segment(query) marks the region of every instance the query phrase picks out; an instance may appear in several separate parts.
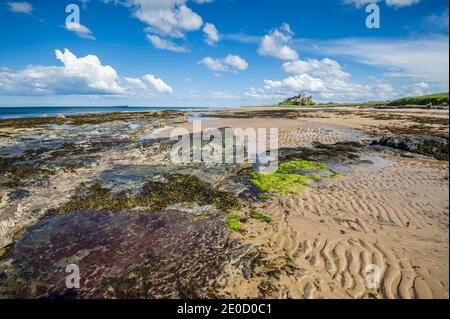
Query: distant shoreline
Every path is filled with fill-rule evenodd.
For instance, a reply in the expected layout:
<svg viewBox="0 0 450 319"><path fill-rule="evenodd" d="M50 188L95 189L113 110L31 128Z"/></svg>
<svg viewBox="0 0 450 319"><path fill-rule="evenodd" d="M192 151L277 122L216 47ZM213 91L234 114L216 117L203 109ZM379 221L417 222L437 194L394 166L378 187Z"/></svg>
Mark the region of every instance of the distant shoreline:
<svg viewBox="0 0 450 319"><path fill-rule="evenodd" d="M112 107L0 107L0 119L13 119L24 118L47 117L55 117L59 115L70 116L93 114L100 114L120 112L125 113L131 112L172 111L208 110L211 108L191 107L142 107L120 106L114 106Z"/></svg>

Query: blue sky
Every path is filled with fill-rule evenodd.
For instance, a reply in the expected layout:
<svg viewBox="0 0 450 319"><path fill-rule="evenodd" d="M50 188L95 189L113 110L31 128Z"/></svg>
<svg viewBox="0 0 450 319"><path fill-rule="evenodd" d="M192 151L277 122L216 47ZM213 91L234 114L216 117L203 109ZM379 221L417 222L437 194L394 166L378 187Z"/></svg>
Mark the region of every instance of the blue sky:
<svg viewBox="0 0 450 319"><path fill-rule="evenodd" d="M335 101L342 102L391 99L401 96L448 91L449 62L448 17L448 2L444 0L257 0L116 0L52 1L48 0L8 1L1 0L0 6L0 106L97 106L122 105L145 106L230 106L271 104L299 92L311 94L317 102ZM366 28L366 5L376 1L380 9L380 29ZM76 4L80 9L79 20L67 20L66 6Z"/></svg>

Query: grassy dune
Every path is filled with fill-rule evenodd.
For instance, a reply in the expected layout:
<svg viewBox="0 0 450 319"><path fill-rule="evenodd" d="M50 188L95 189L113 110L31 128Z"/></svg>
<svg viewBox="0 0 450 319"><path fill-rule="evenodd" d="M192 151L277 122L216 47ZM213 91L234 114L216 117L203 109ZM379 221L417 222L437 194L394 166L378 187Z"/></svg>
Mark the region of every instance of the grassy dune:
<svg viewBox="0 0 450 319"><path fill-rule="evenodd" d="M408 97L395 100L387 102L387 106L396 106L419 105L431 105L435 106L448 105L449 103L449 93L440 93L438 94L434 94L422 96L412 97Z"/></svg>

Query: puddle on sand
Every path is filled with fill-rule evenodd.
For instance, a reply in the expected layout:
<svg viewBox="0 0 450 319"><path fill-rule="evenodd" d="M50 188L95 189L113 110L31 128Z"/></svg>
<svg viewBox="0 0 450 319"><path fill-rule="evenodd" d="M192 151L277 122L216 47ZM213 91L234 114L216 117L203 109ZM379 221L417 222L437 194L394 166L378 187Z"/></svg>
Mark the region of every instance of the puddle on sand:
<svg viewBox="0 0 450 319"><path fill-rule="evenodd" d="M48 216L29 229L21 239L16 242L0 260L0 298L26 298L67 296L68 292L65 284L67 264L77 264L80 270L80 286L70 297L87 298L207 298L213 297L210 281L217 277L221 270L227 250L233 244L227 236L226 220L222 214L210 207L206 214L204 210L183 211L174 209L159 213L123 212L112 214L105 212L87 212Z"/></svg>

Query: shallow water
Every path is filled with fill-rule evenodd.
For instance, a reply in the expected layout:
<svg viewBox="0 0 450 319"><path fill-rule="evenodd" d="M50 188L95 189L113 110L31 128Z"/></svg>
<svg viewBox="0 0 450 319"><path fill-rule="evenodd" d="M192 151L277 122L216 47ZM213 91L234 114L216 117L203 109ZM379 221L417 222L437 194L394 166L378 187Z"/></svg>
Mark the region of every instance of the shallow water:
<svg viewBox="0 0 450 319"><path fill-rule="evenodd" d="M112 214L105 212L80 212L62 215L47 216L29 229L25 235L13 245L7 254L0 262L0 297L30 298L64 296L68 290L65 284L67 264L76 264L80 270L80 288L74 297L87 298L199 298L212 297L210 280L214 280L221 271L226 251L233 245L226 235L226 223L223 215L210 207L199 209L194 208L190 210L167 210L161 213L123 212Z"/></svg>

